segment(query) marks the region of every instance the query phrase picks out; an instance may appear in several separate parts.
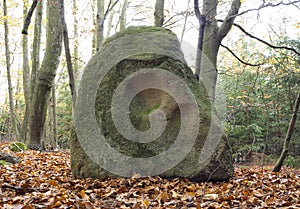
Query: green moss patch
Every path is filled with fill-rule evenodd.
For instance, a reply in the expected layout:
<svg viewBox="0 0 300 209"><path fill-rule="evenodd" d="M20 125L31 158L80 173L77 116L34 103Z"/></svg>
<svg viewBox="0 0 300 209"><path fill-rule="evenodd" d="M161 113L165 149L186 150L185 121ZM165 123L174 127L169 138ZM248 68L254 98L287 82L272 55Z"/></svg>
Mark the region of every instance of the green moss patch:
<svg viewBox="0 0 300 209"><path fill-rule="evenodd" d="M11 165L13 165L11 163L1 160L0 161L0 166Z"/></svg>
<svg viewBox="0 0 300 209"><path fill-rule="evenodd" d="M10 144L10 150L13 151L17 152L26 151L27 149L27 147L24 143L20 142L14 142Z"/></svg>

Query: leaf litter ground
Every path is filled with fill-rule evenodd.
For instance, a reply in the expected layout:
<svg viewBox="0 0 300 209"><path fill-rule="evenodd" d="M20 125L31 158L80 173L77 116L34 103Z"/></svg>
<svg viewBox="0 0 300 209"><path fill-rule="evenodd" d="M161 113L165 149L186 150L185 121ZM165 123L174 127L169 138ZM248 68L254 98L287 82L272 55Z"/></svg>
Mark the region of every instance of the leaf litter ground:
<svg viewBox="0 0 300 209"><path fill-rule="evenodd" d="M208 208L212 209L217 208L300 208L300 170L284 168L278 173L274 173L270 171L270 167L264 168L252 166L250 167L236 167L234 176L229 180L225 182L191 182L186 179L178 179L168 180L156 177L139 178L138 174L131 178L103 179L75 179L72 175L70 169L70 153L65 151L51 152L26 151L21 153L14 153L9 150L7 142L0 144L0 151L20 157L22 161L13 165L0 167L0 208L15 209L56 208L72 208L77 209L109 208L113 209L118 208L142 209L153 208Z"/></svg>

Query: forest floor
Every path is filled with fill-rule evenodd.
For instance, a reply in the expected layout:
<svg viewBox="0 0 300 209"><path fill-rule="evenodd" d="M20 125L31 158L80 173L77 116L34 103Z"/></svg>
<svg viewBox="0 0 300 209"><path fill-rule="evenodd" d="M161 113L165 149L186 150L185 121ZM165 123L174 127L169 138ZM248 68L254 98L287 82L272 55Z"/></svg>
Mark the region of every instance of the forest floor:
<svg viewBox="0 0 300 209"><path fill-rule="evenodd" d="M89 209L98 208L128 208L132 209L163 208L211 208L209 209L219 208L300 208L300 170L284 168L278 173L274 173L270 171L270 167L263 168L256 166L237 166L233 177L229 181L215 183L209 182L203 182L199 183L191 182L186 179L178 179L168 180L157 177L140 178L136 175L131 178L105 179L75 179L72 175L70 169L70 153L66 151L52 152L27 151L18 153L10 151L7 143L0 143L0 151L9 153L21 158L21 162L13 165L0 166L0 208L11 209L56 208L85 208Z"/></svg>

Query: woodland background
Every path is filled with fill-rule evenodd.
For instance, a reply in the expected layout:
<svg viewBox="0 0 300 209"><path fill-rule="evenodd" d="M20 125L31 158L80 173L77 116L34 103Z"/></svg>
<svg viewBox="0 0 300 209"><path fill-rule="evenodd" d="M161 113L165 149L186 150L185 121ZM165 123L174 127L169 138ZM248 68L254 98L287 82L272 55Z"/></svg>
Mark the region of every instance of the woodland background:
<svg viewBox="0 0 300 209"><path fill-rule="evenodd" d="M300 6L299 1L245 1L241 1L241 7L233 25L227 36L223 40L218 55L217 67L218 71L218 83L217 88L222 88L222 95L216 94L216 104L219 98L223 99L220 103L226 100L226 107L222 106L219 112L232 148L234 158L238 161L250 161L257 164L275 164L274 160L280 155L299 88L300 80L300 32ZM1 83L0 126L0 140L26 141L28 137L28 115L26 115L30 105L30 95L34 88L35 79L39 72L46 48L46 28L48 20L47 16L46 1L39 1L29 26L27 36L21 33L26 15L31 5L28 0L19 1L3 0L1 4L2 11L0 19L4 27L0 28L1 43L0 62ZM68 30L68 36L70 51L70 60L74 71L76 87L87 62L99 48L103 40L118 31L131 25L153 25L155 5L155 1L124 0L108 1L94 0L86 1L75 0L64 2L65 20ZM68 143L72 128L72 96L69 87L70 83L66 51L63 50L58 66L47 104L47 115L42 140L43 146L54 148L68 149ZM186 55L192 68L196 69L195 63L196 57L194 50L197 46L199 23L195 14L194 1L174 1L165 1L164 10L164 20L161 26L173 30L183 43L189 42L192 47L187 47ZM300 131L298 117L289 146L289 153L285 161L285 165L293 167L300 167ZM218 2L217 20L224 19L230 7L231 1L223 0ZM98 31L100 23L103 31Z"/></svg>
<svg viewBox="0 0 300 209"><path fill-rule="evenodd" d="M65 0L42 0L24 1L1 0L0 28L0 138L0 207L9 209L60 208L132 208L136 209L165 208L300 208L300 131L299 126L300 119L296 117L300 100L300 0L206 0L200 1L158 0L154 1L134 0ZM69 139L73 129L72 110L80 77L88 61L96 51L100 50L104 40L116 32L132 25L154 25L174 30L182 44L187 61L197 76L201 75L201 60L196 52L197 47L207 54L215 69L215 73L211 93L229 140L234 158L236 162L234 176L227 181L221 182L191 182L187 179L179 178L169 180L158 177L142 177L137 174L130 178L76 179L71 173L70 164ZM272 172L275 161L280 155L285 157L284 166L279 172ZM14 141L21 141L38 150L25 150L22 143L10 143ZM33 4L37 6L32 14L31 23L24 20L30 13ZM8 156L13 164L1 160L2 156ZM30 109L39 110L38 105L44 105L43 112L35 112ZM44 93L39 94L38 90L44 88ZM214 52L213 57L206 52Z"/></svg>

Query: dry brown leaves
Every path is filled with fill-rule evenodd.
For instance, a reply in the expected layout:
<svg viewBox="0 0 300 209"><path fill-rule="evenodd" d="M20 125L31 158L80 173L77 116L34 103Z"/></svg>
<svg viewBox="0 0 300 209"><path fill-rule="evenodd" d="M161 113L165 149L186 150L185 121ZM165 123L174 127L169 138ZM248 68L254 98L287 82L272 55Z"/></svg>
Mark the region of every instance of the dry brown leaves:
<svg viewBox="0 0 300 209"><path fill-rule="evenodd" d="M15 209L54 208L85 208L89 209L98 208L130 208L134 209L161 208L212 208L300 208L300 171L285 168L279 173L273 173L266 169L262 169L258 167L244 168L237 168L234 176L230 181L217 183L207 182L197 183L188 181L187 179L178 179L168 180L157 177L138 178L137 175L129 179L124 178L112 179L109 178L100 180L88 179L75 179L70 172L69 152L47 152L27 151L23 153L13 153L22 159L21 163L10 166L4 166L0 167L0 208ZM9 152L6 148L8 144L1 144L0 149Z"/></svg>

